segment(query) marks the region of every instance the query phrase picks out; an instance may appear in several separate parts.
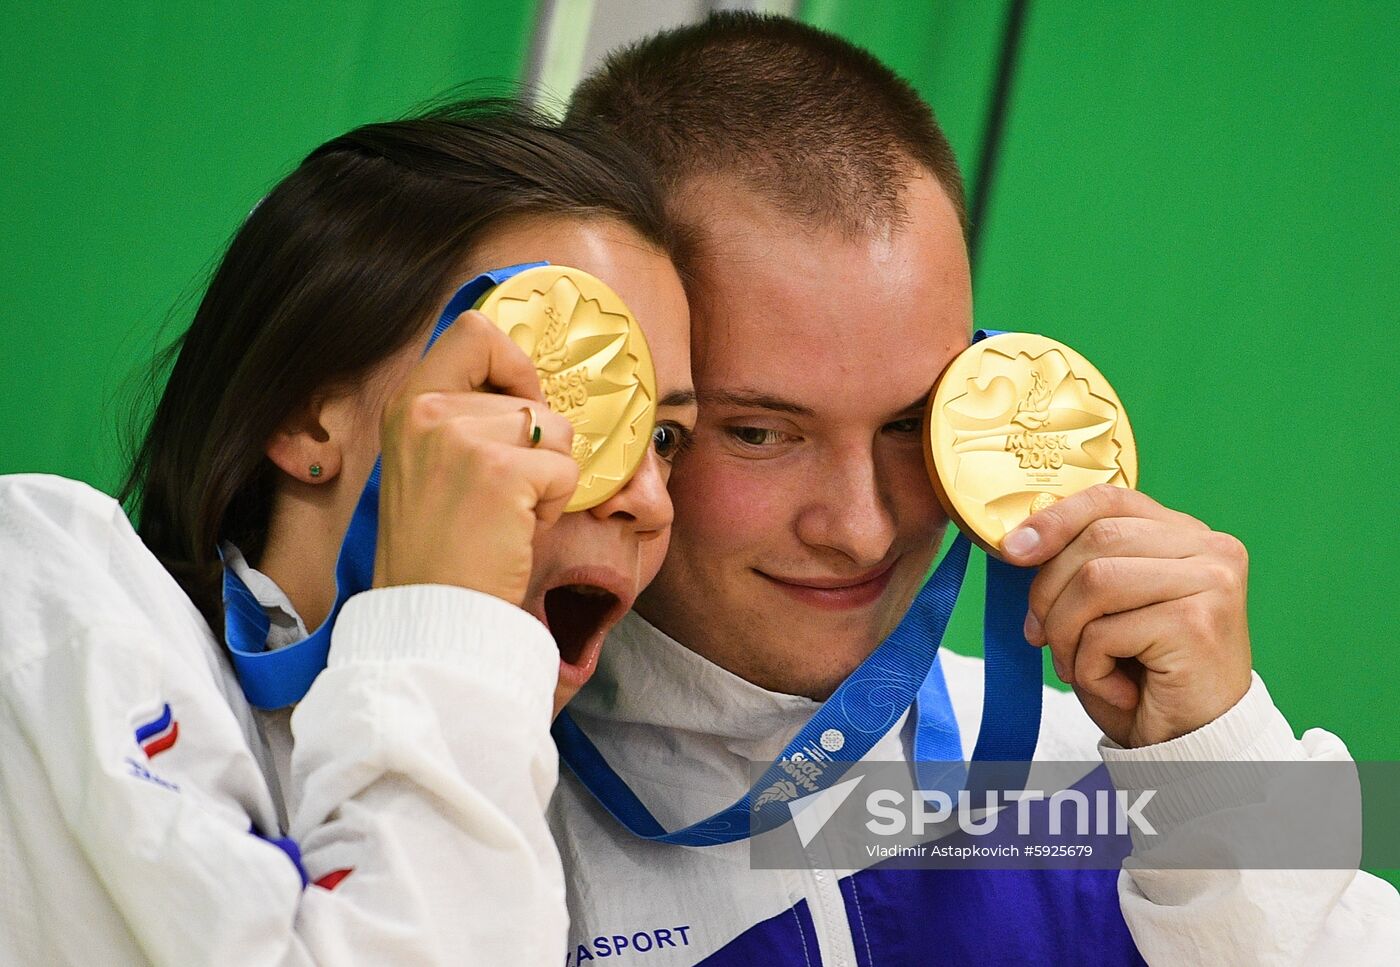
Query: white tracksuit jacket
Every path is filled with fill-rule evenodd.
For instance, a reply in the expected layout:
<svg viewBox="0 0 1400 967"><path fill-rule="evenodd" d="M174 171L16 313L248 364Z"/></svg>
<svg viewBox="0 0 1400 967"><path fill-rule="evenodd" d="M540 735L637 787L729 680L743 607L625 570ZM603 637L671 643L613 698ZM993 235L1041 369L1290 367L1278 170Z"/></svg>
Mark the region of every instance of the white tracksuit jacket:
<svg viewBox="0 0 1400 967"><path fill-rule="evenodd" d="M223 651L187 597L145 548L114 501L84 485L53 476L0 477L0 965L123 965L462 964L559 966L566 925L560 864L543 817L558 765L547 729L558 658L552 638L533 617L495 598L457 587L414 586L368 591L349 600L336 625L329 664L291 716L250 711Z"/></svg>
<svg viewBox="0 0 1400 967"><path fill-rule="evenodd" d="M906 967L927 964L1157 964L1187 967L1246 964L1351 965L1400 963L1400 897L1386 881L1357 871L1105 870L797 870L753 869L747 843L693 848L651 843L634 836L609 816L566 768L549 813L569 882L570 938L564 967L668 967L676 964L857 967ZM766 691L709 663L631 613L610 636L593 679L570 706L572 716L665 828L678 829L731 805L749 785L749 760L772 761L819 706L807 699ZM1136 798L1130 775L1134 762L1350 760L1339 738L1315 728L1298 740L1256 675L1250 692L1224 716L1187 736L1145 748L1125 751L1104 738L1072 694L1046 688L1037 760L1105 763L1115 785ZM983 662L943 651L940 658L967 758L971 756L983 698ZM1147 809L1165 843L1178 843L1206 818L1189 778L1159 791ZM902 721L867 755L868 760L899 761L908 757L908 737Z"/></svg>

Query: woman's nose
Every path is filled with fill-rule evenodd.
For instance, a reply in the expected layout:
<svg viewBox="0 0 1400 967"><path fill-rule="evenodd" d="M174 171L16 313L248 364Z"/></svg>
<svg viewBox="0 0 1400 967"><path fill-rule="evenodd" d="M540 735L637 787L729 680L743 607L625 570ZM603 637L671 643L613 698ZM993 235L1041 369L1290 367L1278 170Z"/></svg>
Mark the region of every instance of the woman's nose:
<svg viewBox="0 0 1400 967"><path fill-rule="evenodd" d="M650 448L632 478L613 497L587 511L599 520L621 520L643 540L662 535L671 524L673 519L673 507L668 493L661 458Z"/></svg>

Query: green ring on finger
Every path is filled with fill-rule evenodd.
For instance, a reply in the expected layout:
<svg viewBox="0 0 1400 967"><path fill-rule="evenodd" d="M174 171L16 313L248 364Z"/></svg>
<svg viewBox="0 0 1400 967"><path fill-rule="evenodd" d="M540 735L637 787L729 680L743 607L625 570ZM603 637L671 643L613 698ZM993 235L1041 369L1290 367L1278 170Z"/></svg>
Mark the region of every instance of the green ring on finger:
<svg viewBox="0 0 1400 967"><path fill-rule="evenodd" d="M527 424L526 433L528 444L532 448L538 446L542 438L542 428L538 421L534 408L530 406L524 406L520 409L526 414L528 422Z"/></svg>

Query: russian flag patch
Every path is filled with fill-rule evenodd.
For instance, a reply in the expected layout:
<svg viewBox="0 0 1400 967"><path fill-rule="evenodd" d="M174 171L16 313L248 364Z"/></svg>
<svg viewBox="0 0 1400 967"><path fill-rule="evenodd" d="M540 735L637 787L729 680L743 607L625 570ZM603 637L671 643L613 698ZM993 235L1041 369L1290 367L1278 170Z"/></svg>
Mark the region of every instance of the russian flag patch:
<svg viewBox="0 0 1400 967"><path fill-rule="evenodd" d="M179 723L174 719L170 705L166 702L160 715L136 728L134 736L149 760L172 747L177 743L179 732Z"/></svg>

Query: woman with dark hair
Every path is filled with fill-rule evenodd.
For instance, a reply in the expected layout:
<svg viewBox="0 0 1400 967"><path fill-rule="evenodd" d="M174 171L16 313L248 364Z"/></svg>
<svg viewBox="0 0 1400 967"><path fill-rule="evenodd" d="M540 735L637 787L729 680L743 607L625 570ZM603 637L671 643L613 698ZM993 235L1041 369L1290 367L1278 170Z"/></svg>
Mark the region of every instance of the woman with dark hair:
<svg viewBox="0 0 1400 967"><path fill-rule="evenodd" d="M623 145L593 130L558 128L505 103L475 102L410 120L365 126L319 147L260 203L234 237L175 353L173 368L123 493L140 507L137 532L115 502L77 482L36 475L0 478L0 853L6 900L0 907L0 963L560 963L565 943L564 881L543 815L558 769L548 722L591 672L604 636L661 564L672 515L664 479L694 422L685 297L672 257L676 247L645 169ZM464 312L423 352L445 303L465 279L530 260L574 266L606 281L641 321L657 369L657 428L638 469L621 489L591 510L562 514L578 477L569 422L546 407L533 362L481 313ZM329 647L296 688L274 680L278 701L257 700L234 635L250 621L265 655L298 655L325 630ZM362 520L361 495L379 484L370 587L344 600L342 540Z"/></svg>

